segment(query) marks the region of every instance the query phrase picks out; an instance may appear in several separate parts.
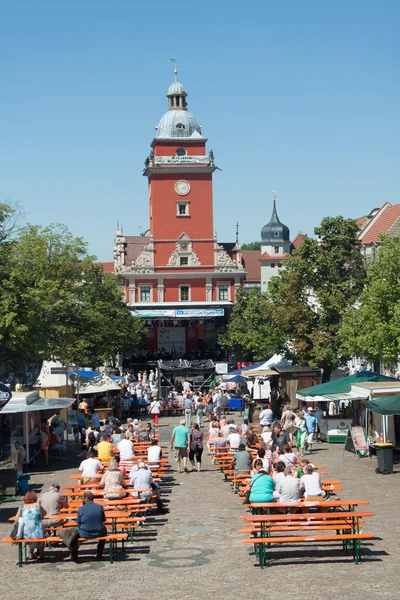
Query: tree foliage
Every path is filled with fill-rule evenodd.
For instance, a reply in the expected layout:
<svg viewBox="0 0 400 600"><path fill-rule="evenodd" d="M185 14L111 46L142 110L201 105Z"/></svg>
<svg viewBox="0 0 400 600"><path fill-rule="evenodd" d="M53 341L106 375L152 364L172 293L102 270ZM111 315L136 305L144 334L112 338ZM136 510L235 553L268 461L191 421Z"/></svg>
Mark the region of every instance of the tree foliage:
<svg viewBox="0 0 400 600"><path fill-rule="evenodd" d="M241 245L241 249L242 251L253 250L261 250L261 242L256 241L252 241L254 242L245 243Z"/></svg>
<svg viewBox="0 0 400 600"><path fill-rule="evenodd" d="M358 356L362 355L371 360L376 360L382 357L385 363L397 362L400 352L400 237L382 237L382 242L377 257L368 270L366 287L359 297L357 304L349 307L340 328L340 334L344 352Z"/></svg>
<svg viewBox="0 0 400 600"><path fill-rule="evenodd" d="M257 288L239 288L236 298L236 302L231 314L226 333L219 338L220 345L228 351L235 353L236 357L242 360L261 360L269 357L281 348L284 340L279 330L272 325L271 310L271 305L267 297Z"/></svg>
<svg viewBox="0 0 400 600"><path fill-rule="evenodd" d="M1 271L0 310L0 361L17 370L19 366L36 360L56 358L65 363L76 362L93 366L97 366L114 357L116 353L133 351L140 347L145 335L145 328L142 322L131 316L129 310L122 301L120 284L116 276L104 273L101 266L93 264L93 257L88 255L86 243L80 238L76 238L63 226L44 227L28 225L11 241L0 239L0 251L6 256Z"/></svg>
<svg viewBox="0 0 400 600"><path fill-rule="evenodd" d="M354 304L363 288L365 280L365 271L356 236L358 229L355 221L341 217L323 219L320 226L315 229L318 240L305 235L303 242L291 260L287 261L287 267L278 277L272 278L268 291L272 305L273 324L284 334L287 341L285 354L295 354L297 364L304 364L323 369L323 380L329 380L332 369L337 365L344 364L348 357L343 351L338 334L343 317L347 309Z"/></svg>

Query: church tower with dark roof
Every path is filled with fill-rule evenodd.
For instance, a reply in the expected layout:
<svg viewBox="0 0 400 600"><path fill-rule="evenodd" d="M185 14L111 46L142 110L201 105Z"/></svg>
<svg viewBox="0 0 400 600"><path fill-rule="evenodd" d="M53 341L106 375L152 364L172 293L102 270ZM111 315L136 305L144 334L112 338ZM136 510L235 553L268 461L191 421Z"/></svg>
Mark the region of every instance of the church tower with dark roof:
<svg viewBox="0 0 400 600"><path fill-rule="evenodd" d="M261 255L260 259L261 267L261 290L266 292L270 278L276 276L284 266L285 261L291 258L291 249L290 232L288 227L280 221L277 213L276 202L276 195L273 191L273 211L270 221L261 229Z"/></svg>

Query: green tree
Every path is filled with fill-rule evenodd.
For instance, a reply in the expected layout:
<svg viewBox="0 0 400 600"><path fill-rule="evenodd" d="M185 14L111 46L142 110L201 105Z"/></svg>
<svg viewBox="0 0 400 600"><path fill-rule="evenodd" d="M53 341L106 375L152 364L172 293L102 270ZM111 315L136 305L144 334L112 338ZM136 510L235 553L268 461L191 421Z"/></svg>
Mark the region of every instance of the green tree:
<svg viewBox="0 0 400 600"><path fill-rule="evenodd" d="M349 307L340 328L343 352L358 356L362 355L372 360L376 360L382 357L386 365L397 361L400 353L400 237L391 238L382 236L382 242L377 257L368 270L367 275L367 283L356 304Z"/></svg>
<svg viewBox="0 0 400 600"><path fill-rule="evenodd" d="M114 362L116 355L120 353L128 355L141 348L145 338L147 329L144 323L140 318L131 316L130 309L123 303L120 282L114 274L105 274L101 265L95 265L86 261L81 268L81 283L74 288L72 303L64 306L64 318L55 326L52 342L52 353L60 358L64 363L77 361L94 367L103 364L107 361Z"/></svg>
<svg viewBox="0 0 400 600"><path fill-rule="evenodd" d="M347 309L354 304L362 290L365 282L365 271L356 236L358 231L355 221L341 217L323 219L320 226L314 229L318 240L305 235L302 244L279 277L272 278L268 291L273 307L272 313L275 326L287 337L286 354L294 354L297 363L323 369L323 380L328 382L333 368L346 362L348 355L342 351L339 335L340 324Z"/></svg>
<svg viewBox="0 0 400 600"><path fill-rule="evenodd" d="M57 358L65 363L78 360L82 363L98 366L118 352L133 350L142 342L145 331L143 324L131 317L129 310L122 302L120 283L114 275L105 275L101 266L93 265L93 258L87 254L87 246L81 238L74 238L64 226L43 227L27 225L9 247L7 268L3 273L2 286L0 292L0 361L15 369L28 362L43 359Z"/></svg>
<svg viewBox="0 0 400 600"><path fill-rule="evenodd" d="M261 250L261 242L253 241L253 242L241 244L241 250Z"/></svg>
<svg viewBox="0 0 400 600"><path fill-rule="evenodd" d="M226 333L219 337L219 344L226 350L234 353L237 358L243 360L261 360L269 357L282 347L284 340L279 330L272 325L271 310L271 304L266 296L257 288L239 288L236 299L228 324Z"/></svg>

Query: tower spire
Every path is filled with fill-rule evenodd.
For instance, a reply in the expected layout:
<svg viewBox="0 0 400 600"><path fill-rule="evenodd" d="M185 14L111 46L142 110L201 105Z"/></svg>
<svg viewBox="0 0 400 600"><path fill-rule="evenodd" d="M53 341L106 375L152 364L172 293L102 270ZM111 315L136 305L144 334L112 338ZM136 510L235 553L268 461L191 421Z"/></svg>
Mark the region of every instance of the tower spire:
<svg viewBox="0 0 400 600"><path fill-rule="evenodd" d="M272 190L273 200L273 216L276 216L278 219L277 215L276 202L276 191L274 190Z"/></svg>
<svg viewBox="0 0 400 600"><path fill-rule="evenodd" d="M236 227L236 245L240 244L239 243L239 222L237 222Z"/></svg>

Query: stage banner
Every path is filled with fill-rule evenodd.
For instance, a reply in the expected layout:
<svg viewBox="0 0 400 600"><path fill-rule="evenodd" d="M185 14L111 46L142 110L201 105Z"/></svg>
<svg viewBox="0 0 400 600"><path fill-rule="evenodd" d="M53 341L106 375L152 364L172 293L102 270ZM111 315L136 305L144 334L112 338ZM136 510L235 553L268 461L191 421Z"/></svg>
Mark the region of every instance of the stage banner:
<svg viewBox="0 0 400 600"><path fill-rule="evenodd" d="M185 353L185 327L172 327L168 328L160 327L158 329L158 351L161 352L166 351L172 353L176 352Z"/></svg>

